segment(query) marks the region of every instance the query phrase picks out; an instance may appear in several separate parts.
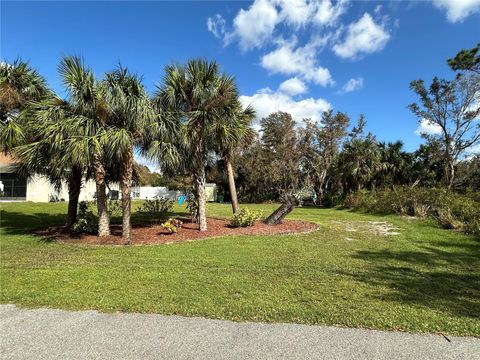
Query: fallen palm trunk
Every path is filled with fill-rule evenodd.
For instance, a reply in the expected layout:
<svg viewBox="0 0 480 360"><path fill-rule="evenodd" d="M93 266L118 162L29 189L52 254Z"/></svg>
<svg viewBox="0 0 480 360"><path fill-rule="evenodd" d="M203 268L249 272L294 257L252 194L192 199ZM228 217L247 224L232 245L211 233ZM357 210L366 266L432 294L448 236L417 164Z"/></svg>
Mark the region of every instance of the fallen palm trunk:
<svg viewBox="0 0 480 360"><path fill-rule="evenodd" d="M275 210L265 221L266 224L271 225L275 225L280 223L294 208L297 204L297 199L293 196L287 196L285 200L280 207Z"/></svg>

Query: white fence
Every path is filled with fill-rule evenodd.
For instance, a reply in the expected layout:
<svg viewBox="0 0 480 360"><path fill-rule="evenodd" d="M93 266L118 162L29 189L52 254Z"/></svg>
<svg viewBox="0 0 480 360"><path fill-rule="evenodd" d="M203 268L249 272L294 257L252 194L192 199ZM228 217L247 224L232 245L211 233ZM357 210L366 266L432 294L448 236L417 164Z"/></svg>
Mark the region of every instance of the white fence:
<svg viewBox="0 0 480 360"><path fill-rule="evenodd" d="M184 194L183 192L174 190L170 190L166 187L159 187L143 186L139 187L132 187L132 199L144 199L167 198L176 201ZM216 184L208 183L206 186L206 195L207 201L216 201Z"/></svg>
<svg viewBox="0 0 480 360"><path fill-rule="evenodd" d="M163 198L167 198L175 201L181 196L181 192L179 191L170 190L166 187L157 187L144 186L140 187L136 187L132 188L132 199L146 199Z"/></svg>

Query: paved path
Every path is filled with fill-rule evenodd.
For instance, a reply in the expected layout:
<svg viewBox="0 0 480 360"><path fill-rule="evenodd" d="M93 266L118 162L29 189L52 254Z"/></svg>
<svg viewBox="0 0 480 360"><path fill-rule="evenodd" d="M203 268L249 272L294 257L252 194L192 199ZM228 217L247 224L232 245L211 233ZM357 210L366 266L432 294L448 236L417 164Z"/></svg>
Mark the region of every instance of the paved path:
<svg viewBox="0 0 480 360"><path fill-rule="evenodd" d="M12 305L0 305L0 359L133 359L137 360L150 359L370 359L435 359L453 359L480 360L480 339L475 338L449 337L450 342L440 335L414 335L405 333L291 324L236 323L227 321L148 314L105 314L92 311L79 311L75 312L45 309L27 310L19 309Z"/></svg>

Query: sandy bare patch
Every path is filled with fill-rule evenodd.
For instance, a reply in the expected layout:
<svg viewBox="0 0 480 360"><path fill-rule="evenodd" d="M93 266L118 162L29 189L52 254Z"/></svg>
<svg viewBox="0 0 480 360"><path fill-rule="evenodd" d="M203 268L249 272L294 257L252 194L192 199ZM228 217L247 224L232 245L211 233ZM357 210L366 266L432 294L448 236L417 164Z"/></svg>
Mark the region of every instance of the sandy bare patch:
<svg viewBox="0 0 480 360"><path fill-rule="evenodd" d="M385 221L358 221L354 222L350 221L345 221L333 220L330 222L340 225L344 231L349 232L358 232L369 233L381 236L393 236L401 234L398 230L402 230L398 227L396 227L392 224ZM352 241L350 237L345 240Z"/></svg>

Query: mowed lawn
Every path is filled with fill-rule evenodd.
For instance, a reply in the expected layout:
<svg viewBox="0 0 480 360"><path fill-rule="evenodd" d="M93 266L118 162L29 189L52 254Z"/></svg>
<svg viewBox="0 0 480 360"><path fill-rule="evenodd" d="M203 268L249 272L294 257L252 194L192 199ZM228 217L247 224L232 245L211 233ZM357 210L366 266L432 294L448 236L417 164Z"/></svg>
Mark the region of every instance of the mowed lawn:
<svg viewBox="0 0 480 360"><path fill-rule="evenodd" d="M318 222L319 231L301 235L249 236L227 237L165 245L139 246L109 246L63 245L46 241L32 235L32 229L62 223L67 204L3 203L1 207L1 302L31 307L40 307L173 314L245 321L290 322L480 336L480 240L470 236L438 228L433 221L364 214L334 209L298 208L288 218ZM377 232L372 221L385 221L398 228L399 235L382 235ZM208 210L211 216L230 216L230 205L210 204ZM249 205L250 208L262 209L266 215L276 205ZM185 211L183 207L176 207L177 212Z"/></svg>

